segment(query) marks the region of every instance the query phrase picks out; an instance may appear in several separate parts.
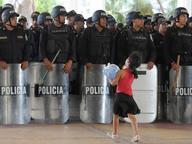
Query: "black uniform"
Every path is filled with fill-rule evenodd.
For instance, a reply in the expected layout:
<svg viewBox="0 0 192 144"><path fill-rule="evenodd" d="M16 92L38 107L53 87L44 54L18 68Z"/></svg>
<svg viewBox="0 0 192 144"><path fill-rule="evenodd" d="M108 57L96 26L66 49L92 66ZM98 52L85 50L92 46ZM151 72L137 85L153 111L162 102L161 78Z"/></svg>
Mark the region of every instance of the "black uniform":
<svg viewBox="0 0 192 144"><path fill-rule="evenodd" d="M168 29L165 39L166 39L165 46L165 47L167 50L168 51L164 54L167 56L167 61L170 65L173 62L177 63L177 56L180 55L180 64L183 65L191 65L192 63L192 33L190 29L186 26L182 28L180 28L175 25L175 26L172 27Z"/></svg>
<svg viewBox="0 0 192 144"><path fill-rule="evenodd" d="M30 60L34 62L39 62L41 60L41 56L39 46L40 37L41 29L40 27L30 27L29 31L30 37L29 37L31 45L31 51Z"/></svg>
<svg viewBox="0 0 192 144"><path fill-rule="evenodd" d="M120 62L119 57L118 42L119 39L121 34L122 30L116 29L115 33L112 33L113 37L113 44L112 59L112 63L114 63L118 65L119 65Z"/></svg>
<svg viewBox="0 0 192 144"><path fill-rule="evenodd" d="M81 53L80 50L80 43L84 29L83 28L80 32L76 32L74 29L75 41L76 51L75 58L78 63L81 63L81 59L80 54Z"/></svg>
<svg viewBox="0 0 192 144"><path fill-rule="evenodd" d="M105 64L109 62L111 62L112 44L112 37L110 31L106 28L104 28L100 33L94 25L93 27L87 28L83 32L80 44L80 50L81 54L80 54L83 59L82 60L84 64L89 62L93 64Z"/></svg>
<svg viewBox="0 0 192 144"><path fill-rule="evenodd" d="M10 31L5 28L0 29L0 59L8 63L20 63L24 61L28 61L29 59L30 52L29 48L29 44L27 35L24 31L24 30L18 27L11 31Z"/></svg>
<svg viewBox="0 0 192 144"><path fill-rule="evenodd" d="M75 43L76 49L75 54L74 58L75 56L75 61L73 63L72 67L72 71L69 76L70 82L70 86L69 93L72 94L80 94L80 90L81 82L82 80L80 76L81 76L82 65L81 65L82 63L80 55L81 51L80 53L79 45L82 33L83 33L84 29L83 29L79 32L77 32L74 28L73 30L75 37Z"/></svg>
<svg viewBox="0 0 192 144"><path fill-rule="evenodd" d="M158 68L158 102L159 100L158 107L158 111L162 112L158 114L158 119L163 119L165 120L167 116L166 117L167 105L167 99L169 83L169 68L166 62L166 59L165 54L166 50L164 46L165 46L165 36L159 33L160 32L156 32L152 34L154 42L154 43L156 47L157 53L157 57L156 62L155 62Z"/></svg>
<svg viewBox="0 0 192 144"><path fill-rule="evenodd" d="M166 62L166 59L164 53L166 52L165 47L165 35L160 34L162 33L156 32L152 34L154 44L156 48L156 59L155 63L158 64L164 64L165 66Z"/></svg>
<svg viewBox="0 0 192 144"><path fill-rule="evenodd" d="M57 27L53 24L52 24L48 27L47 31L44 30L41 35L40 42L40 46L42 57L42 59L47 58L52 61L59 49L61 49L61 51L56 60L55 63L65 63L69 60L74 60L75 44L74 40L74 35L72 29L68 26L64 24L60 27Z"/></svg>
<svg viewBox="0 0 192 144"><path fill-rule="evenodd" d="M153 43L149 33L144 30L145 29L140 29L139 31L135 31L131 26L130 28L126 28L123 30L121 35L118 41L118 58L120 62L120 66L122 66L129 55L134 51L136 51L140 53L142 58L142 63L146 63L150 61L155 62L156 55L156 51L155 48L154 43Z"/></svg>

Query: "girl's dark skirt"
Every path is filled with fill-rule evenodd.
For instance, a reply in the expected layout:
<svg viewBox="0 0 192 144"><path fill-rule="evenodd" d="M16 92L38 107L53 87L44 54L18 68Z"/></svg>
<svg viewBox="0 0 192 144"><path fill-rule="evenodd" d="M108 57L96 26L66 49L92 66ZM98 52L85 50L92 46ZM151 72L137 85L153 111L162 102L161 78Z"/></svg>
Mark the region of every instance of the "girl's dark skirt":
<svg viewBox="0 0 192 144"><path fill-rule="evenodd" d="M113 110L114 114L118 115L122 117L127 117L128 115L128 113L135 115L140 113L140 110L135 101L133 98L133 96L129 96L125 94L121 93L118 93L115 95L114 106Z"/></svg>

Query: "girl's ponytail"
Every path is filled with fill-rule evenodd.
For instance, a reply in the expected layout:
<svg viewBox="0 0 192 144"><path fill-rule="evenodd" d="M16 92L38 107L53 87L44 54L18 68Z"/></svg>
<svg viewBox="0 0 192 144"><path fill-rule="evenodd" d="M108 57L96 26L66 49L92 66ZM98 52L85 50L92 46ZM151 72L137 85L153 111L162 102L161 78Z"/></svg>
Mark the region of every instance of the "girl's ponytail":
<svg viewBox="0 0 192 144"><path fill-rule="evenodd" d="M138 76L138 71L137 71L135 66L133 66L129 65L131 66L129 67L134 75L134 76L137 80Z"/></svg>
<svg viewBox="0 0 192 144"><path fill-rule="evenodd" d="M137 69L141 64L141 58L137 52L133 52L132 55L131 53L128 59L129 59L129 67L132 71L132 73L133 73L135 78L138 78L138 73Z"/></svg>

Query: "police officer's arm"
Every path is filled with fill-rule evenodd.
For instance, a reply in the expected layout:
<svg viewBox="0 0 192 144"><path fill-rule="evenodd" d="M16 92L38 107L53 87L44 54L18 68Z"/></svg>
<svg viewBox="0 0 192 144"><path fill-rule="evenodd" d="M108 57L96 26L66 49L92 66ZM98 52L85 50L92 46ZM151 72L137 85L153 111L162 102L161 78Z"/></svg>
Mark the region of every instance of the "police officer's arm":
<svg viewBox="0 0 192 144"><path fill-rule="evenodd" d="M1 55L3 54L3 51L2 50L3 48L0 43L0 68L5 69L9 68L8 67L8 63L7 65L6 60L5 62Z"/></svg>
<svg viewBox="0 0 192 144"><path fill-rule="evenodd" d="M24 46L23 55L23 59L21 65L21 67L23 70L27 68L28 67L28 63L30 55L31 50L29 49L31 48L30 45L31 47L30 43L31 45L29 38L26 31L25 33L24 31Z"/></svg>
<svg viewBox="0 0 192 144"><path fill-rule="evenodd" d="M166 33L165 36L164 51L163 52L165 59L165 60L167 64L173 66L171 67L175 67L176 66L176 62L174 60L171 56L171 50L172 46L171 45L172 39L171 32L171 28L169 28Z"/></svg>
<svg viewBox="0 0 192 144"><path fill-rule="evenodd" d="M75 40L75 36L71 28L69 38L70 45L68 59L66 60L70 61L74 61L75 59L76 45Z"/></svg>

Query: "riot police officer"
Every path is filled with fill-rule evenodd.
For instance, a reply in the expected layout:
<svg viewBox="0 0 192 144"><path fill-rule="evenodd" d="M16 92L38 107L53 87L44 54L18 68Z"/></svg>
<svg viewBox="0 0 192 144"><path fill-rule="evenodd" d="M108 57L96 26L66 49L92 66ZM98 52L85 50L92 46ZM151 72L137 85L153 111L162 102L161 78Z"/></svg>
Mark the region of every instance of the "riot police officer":
<svg viewBox="0 0 192 144"><path fill-rule="evenodd" d="M107 21L107 28L110 30L112 37L113 46L112 51L113 49L112 54L112 56L110 56L114 59L112 59L112 63L116 63L117 49L117 40L120 34L120 30L118 28L117 30L117 25L116 25L117 23L114 17L110 14L108 14Z"/></svg>
<svg viewBox="0 0 192 144"><path fill-rule="evenodd" d="M165 18L163 14L161 13L156 13L152 16L152 20L151 20L153 28L153 32L157 32L158 30L158 22L159 18Z"/></svg>
<svg viewBox="0 0 192 144"><path fill-rule="evenodd" d="M108 15L107 22L107 27L111 32L113 35L116 31L116 23L117 23L115 19L112 15L108 14L107 17Z"/></svg>
<svg viewBox="0 0 192 144"><path fill-rule="evenodd" d="M67 24L71 26L72 28L74 25L75 16L77 13L73 10L71 10L71 11L67 13Z"/></svg>
<svg viewBox="0 0 192 144"><path fill-rule="evenodd" d="M179 65L176 63L179 55L180 55L180 64L183 65L191 65L192 63L192 35L191 31L187 25L187 22L189 14L186 8L182 7L179 7L174 10L173 18L175 19L175 25L169 28L167 31L165 39L166 39L165 43L165 47L167 50L167 52L165 54L167 57L166 61L167 59L168 64L170 64L173 69L176 70L179 68Z"/></svg>
<svg viewBox="0 0 192 144"><path fill-rule="evenodd" d="M45 65L48 70L52 70L53 66L51 62L58 51L61 50L61 51L56 60L55 63L60 63L65 64L64 67L64 72L68 73L71 71L72 63L74 59L74 35L72 30L70 26L64 24L65 22L66 11L64 7L59 5L57 6L55 6L52 10L51 15L53 19L53 23L52 24L48 26L48 30L47 31L43 31L41 36L40 43L40 47L43 61Z"/></svg>
<svg viewBox="0 0 192 144"><path fill-rule="evenodd" d="M144 18L144 26L145 30L149 32L150 34L152 31L152 22L151 24L152 16L150 15L145 15Z"/></svg>
<svg viewBox="0 0 192 144"><path fill-rule="evenodd" d="M3 23L1 19L1 16L4 10L9 9L10 9L14 10L14 6L11 4L7 3L2 6L0 6L0 28L4 27L3 26Z"/></svg>
<svg viewBox="0 0 192 144"><path fill-rule="evenodd" d="M92 19L92 17L88 17L90 18L87 18L86 23L87 28L88 27L92 27L94 25Z"/></svg>
<svg viewBox="0 0 192 144"><path fill-rule="evenodd" d="M84 24L85 20L82 14L76 14L76 15L74 19L74 28L76 32L77 33L83 32L81 31L84 30Z"/></svg>
<svg viewBox="0 0 192 144"><path fill-rule="evenodd" d="M27 68L28 66L29 53L28 48L28 39L26 34L22 28L17 27L17 18L19 15L12 9L7 9L3 11L2 16L2 21L4 25L4 26L0 31L0 67L3 69L5 69L9 66L6 64L11 63L21 63L21 67L23 70Z"/></svg>
<svg viewBox="0 0 192 144"><path fill-rule="evenodd" d="M70 94L74 94L70 96L81 93L80 92L80 81L81 83L80 76L81 62L81 58L79 54L80 53L79 44L81 37L82 34L84 30L84 24L85 20L82 14L76 14L74 20L74 30L73 30L75 37L75 43L76 47L75 60L73 65L72 68L73 69L71 74L70 75L70 84L71 88L70 90Z"/></svg>
<svg viewBox="0 0 192 144"><path fill-rule="evenodd" d="M158 109L157 118L159 120L164 120L166 119L167 109L167 99L168 93L169 75L169 68L165 60L165 56L164 54L166 50L164 46L165 42L165 35L167 31L168 27L168 21L164 18L159 18L158 23L157 21L158 30L157 32L152 34L157 53L157 57L155 62L158 68L158 104L157 111Z"/></svg>
<svg viewBox="0 0 192 144"><path fill-rule="evenodd" d="M77 49L76 56L76 60L79 61L80 59L79 52L80 54L79 49L78 47L79 45L80 38L84 30L84 22L85 20L83 16L84 15L78 14L75 16L74 23L74 30L76 42L76 51Z"/></svg>
<svg viewBox="0 0 192 144"><path fill-rule="evenodd" d="M117 30L120 31L124 28L124 24L122 23L118 23L117 26Z"/></svg>
<svg viewBox="0 0 192 144"><path fill-rule="evenodd" d="M32 26L30 27L34 28L37 27L37 18L40 13L36 11L34 11L31 15L32 22Z"/></svg>
<svg viewBox="0 0 192 144"><path fill-rule="evenodd" d="M166 63L164 55L165 47L164 49L165 41L165 35L167 31L168 27L168 21L164 18L160 18L157 23L158 29L158 31L157 32L152 34L153 40L156 47L157 55L156 62L154 63L159 64L167 65L166 64Z"/></svg>
<svg viewBox="0 0 192 144"><path fill-rule="evenodd" d="M37 19L37 23L39 26L43 28L47 28L52 22L52 18L50 14L51 13L45 12L43 12L39 14Z"/></svg>
<svg viewBox="0 0 192 144"><path fill-rule="evenodd" d="M27 24L28 26L27 19L26 17L21 15L18 20L18 25L25 30L27 30Z"/></svg>
<svg viewBox="0 0 192 144"><path fill-rule="evenodd" d="M175 26L175 20L172 15L169 17L169 24L168 22L169 25L167 26L172 27L174 24Z"/></svg>
<svg viewBox="0 0 192 144"><path fill-rule="evenodd" d="M27 22L27 18L25 16L21 15L18 20L18 27L19 27L24 30L27 35L29 44L29 47L30 49L29 50L31 55L32 53L33 48L32 50L34 43L35 43L34 38L31 31L27 28L28 23ZM31 60L30 58L29 60Z"/></svg>
<svg viewBox="0 0 192 144"><path fill-rule="evenodd" d="M124 63L124 62L129 55L131 53L134 51L138 51L140 54L142 58L142 63L148 63L148 69L150 69L153 67L155 60L156 56L155 52L155 47L150 37L149 33L144 30L143 28L144 24L143 17L140 13L141 12L133 11L127 14L127 24L129 27L123 30L121 35L118 41L118 57L120 64L118 65L122 66Z"/></svg>
<svg viewBox="0 0 192 144"><path fill-rule="evenodd" d="M112 37L110 32L109 29L106 28L107 24L107 15L105 11L101 10L96 10L98 11L95 11L92 17L92 21L94 22L94 26L85 29L82 35L82 38L80 44L81 57L83 58L82 61L86 66L88 69L92 67L92 64L107 64L105 63L111 62L112 42Z"/></svg>
<svg viewBox="0 0 192 144"><path fill-rule="evenodd" d="M39 46L40 29L40 28L37 23L37 18L40 13L36 11L34 11L31 15L32 20L32 24L30 28L29 29L31 37L30 39L32 48L31 47L32 51L30 56L30 60L33 62L38 62L40 61Z"/></svg>

